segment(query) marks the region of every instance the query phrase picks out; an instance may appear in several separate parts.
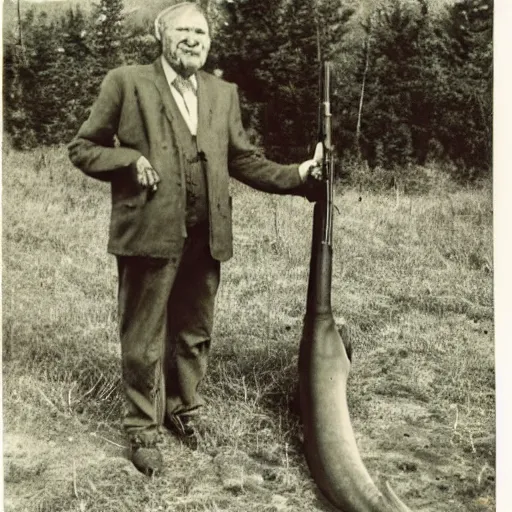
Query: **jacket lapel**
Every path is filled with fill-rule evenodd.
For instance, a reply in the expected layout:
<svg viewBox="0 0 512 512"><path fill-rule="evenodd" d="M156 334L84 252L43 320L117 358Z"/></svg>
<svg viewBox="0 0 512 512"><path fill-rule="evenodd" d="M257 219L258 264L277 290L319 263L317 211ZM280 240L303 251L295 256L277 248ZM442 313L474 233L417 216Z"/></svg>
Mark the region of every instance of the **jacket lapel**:
<svg viewBox="0 0 512 512"><path fill-rule="evenodd" d="M164 112L171 123L172 123L174 117L173 110L174 110L173 106L177 107L174 100L161 63L160 56L154 63L155 79L155 83L156 87L159 91L162 102L162 107Z"/></svg>
<svg viewBox="0 0 512 512"><path fill-rule="evenodd" d="M214 99L214 92L207 82L207 75L200 71L196 75L198 87L197 91L198 99L198 118L197 139L198 149L203 150L208 144L210 128L212 118ZM172 94L168 83L159 57L154 63L155 79L155 84L160 94L162 102L162 108L169 121L174 125L176 121L175 112L179 111Z"/></svg>
<svg viewBox="0 0 512 512"><path fill-rule="evenodd" d="M214 92L211 87L208 86L207 77L203 72L199 71L196 76L197 78L198 88L197 92L198 96L198 117L197 140L197 144L200 151L205 149L208 144L213 109L214 99Z"/></svg>

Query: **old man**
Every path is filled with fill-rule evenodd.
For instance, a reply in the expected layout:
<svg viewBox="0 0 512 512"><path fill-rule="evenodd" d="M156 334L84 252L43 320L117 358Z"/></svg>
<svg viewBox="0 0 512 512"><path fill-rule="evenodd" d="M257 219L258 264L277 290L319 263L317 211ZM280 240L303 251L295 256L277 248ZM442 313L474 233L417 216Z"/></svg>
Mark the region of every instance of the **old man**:
<svg viewBox="0 0 512 512"><path fill-rule="evenodd" d="M123 379L127 403L123 424L130 440L132 461L139 470L150 475L162 470L160 446L163 425L186 440L195 437L195 419L203 402L197 388L205 375L213 322L214 301L219 283L220 263L232 257L232 236L231 203L228 188L229 178L233 177L257 189L271 193L304 195L306 181L311 174L316 175L318 157L298 165L280 165L264 158L250 144L242 126L237 87L201 70L210 48L210 32L205 13L195 3L183 2L163 10L155 20L156 37L161 42L161 56L151 65L124 66L110 71L105 78L89 116L69 146L69 156L74 165L90 176L111 183L112 205L108 250L117 257L119 286L118 300Z"/></svg>

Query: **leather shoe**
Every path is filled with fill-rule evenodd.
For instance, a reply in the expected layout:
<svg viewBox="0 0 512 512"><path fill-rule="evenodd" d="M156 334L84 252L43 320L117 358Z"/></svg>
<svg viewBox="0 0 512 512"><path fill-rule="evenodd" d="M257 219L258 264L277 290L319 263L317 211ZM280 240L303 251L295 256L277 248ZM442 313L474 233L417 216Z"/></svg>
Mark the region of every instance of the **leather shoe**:
<svg viewBox="0 0 512 512"><path fill-rule="evenodd" d="M196 419L194 415L185 415L167 414L166 417L165 426L175 435L183 440L190 448L195 449L197 448L198 440L198 435L196 423Z"/></svg>
<svg viewBox="0 0 512 512"><path fill-rule="evenodd" d="M140 446L132 446L131 459L133 464L138 470L148 476L156 475L162 471L163 463L162 455L158 447L154 446L150 447Z"/></svg>
<svg viewBox="0 0 512 512"><path fill-rule="evenodd" d="M166 414L166 427L173 432L181 437L188 437L196 435L196 429L194 419L194 417L190 415L186 415Z"/></svg>

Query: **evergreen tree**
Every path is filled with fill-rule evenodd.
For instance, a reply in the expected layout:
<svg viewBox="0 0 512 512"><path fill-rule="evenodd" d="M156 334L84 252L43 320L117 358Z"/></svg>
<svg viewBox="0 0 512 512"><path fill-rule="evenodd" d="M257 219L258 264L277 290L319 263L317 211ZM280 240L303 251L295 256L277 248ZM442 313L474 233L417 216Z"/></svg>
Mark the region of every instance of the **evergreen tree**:
<svg viewBox="0 0 512 512"><path fill-rule="evenodd" d="M216 23L217 29L212 42L209 61L207 65L211 68L217 68L221 70L223 78L238 85L240 95L243 121L254 142L261 145L263 131L263 107L269 99L266 83L259 74L264 62L276 48L285 41L285 34L280 30L276 32L277 22L281 6L279 1L273 0L262 0L257 3L246 0L222 0L218 5Z"/></svg>
<svg viewBox="0 0 512 512"><path fill-rule="evenodd" d="M10 138L11 143L16 147L21 148L32 147L35 143L35 135L33 131L28 128L30 121L30 113L23 101L25 93L25 85L23 79L23 71L27 66L27 58L22 36L23 30L21 19L19 19L16 29L10 32L4 33L3 49L3 105L5 128ZM27 18L33 19L35 13L31 10L27 15Z"/></svg>
<svg viewBox="0 0 512 512"><path fill-rule="evenodd" d="M206 69L210 71L220 68L225 79L239 84L244 122L254 141L265 148L269 156L282 160L299 160L314 145L318 124L318 81L320 60L330 59L334 65L332 99L334 143L337 149L346 152L361 150L361 156L374 166L390 169L412 163L424 164L429 157L449 159L457 164L458 177L465 180L489 173L492 153L492 0L458 0L440 13L430 13L428 0L383 0L369 13L361 28L361 15L354 17L353 0L205 0L203 4L213 18L213 43ZM15 146L23 149L37 145L68 142L85 118L107 71L124 63L150 63L159 55L159 48L153 35L153 19L124 20L122 0L100 0L89 15L75 7L53 17L30 10L22 18L20 28L4 38L4 111L5 127Z"/></svg>
<svg viewBox="0 0 512 512"><path fill-rule="evenodd" d="M268 99L265 106L264 131L264 143L271 156L279 153L293 161L304 156L305 149L315 142L318 126L318 75L320 67L317 38L320 28L319 15L312 1L292 0L286 3L276 24L280 27L285 37L279 46L263 60L257 72L264 84ZM304 24L304 20L310 20L309 24Z"/></svg>
<svg viewBox="0 0 512 512"><path fill-rule="evenodd" d="M93 10L92 15L93 32L92 35L92 48L95 53L98 67L104 70L112 69L122 64L123 60L123 45L125 38L125 32L123 26L123 10L124 6L122 0L100 0Z"/></svg>
<svg viewBox="0 0 512 512"><path fill-rule="evenodd" d="M49 19L45 12L37 16L30 10L20 24L23 37L22 44L17 44L7 53L11 55L11 64L16 66L3 76L12 78L12 82L7 82L5 92L8 98L14 100L12 105L8 104L8 112L6 116L7 126L13 138L12 142L15 146L23 149L33 147L38 144L47 144L51 138L51 131L48 120L55 118L57 106L52 102L53 78L55 74L55 62L57 58L59 45L58 40L58 32L55 22Z"/></svg>
<svg viewBox="0 0 512 512"><path fill-rule="evenodd" d="M361 144L364 154L371 166L379 165L385 168L391 168L397 165L402 166L413 160L420 151L420 140L424 138L428 139L429 109L425 82L422 73L425 55L421 50L427 21L427 10L424 2L412 6L403 4L400 0L389 0L388 4L377 10L372 20L372 25L367 25L367 39L372 49L369 54L361 54L361 61L367 69L366 101L361 124ZM423 139L421 146L423 153L422 159L425 158L425 143Z"/></svg>
<svg viewBox="0 0 512 512"><path fill-rule="evenodd" d="M225 0L219 4L221 9L219 24L219 29L212 43L212 61L223 71L223 75L226 80L237 83L250 101L259 102L266 100L265 82L258 77L258 70L262 68L262 63L277 48L286 41L281 29L277 31L280 8L280 2L275 0L262 0L257 3L246 0L233 1Z"/></svg>
<svg viewBox="0 0 512 512"><path fill-rule="evenodd" d="M59 19L59 29L61 36L61 45L59 49L58 59L55 64L58 80L55 86L54 100L59 107L58 114L55 119L55 131L61 133L60 141L67 141L72 138L80 124L85 120L90 104L90 97L96 93L97 87L97 82L91 79L91 71L94 67L95 57L88 39L90 35L90 27L86 16L80 8L71 8ZM61 86L66 83L66 87Z"/></svg>
<svg viewBox="0 0 512 512"><path fill-rule="evenodd" d="M279 2L266 0L257 3L242 0L238 2L225 2L226 21L218 36L220 42L215 48L218 66L224 71L224 77L237 83L253 106L246 116L261 135L263 144L270 157L291 160L304 157L305 148L314 144L318 125L318 86L319 60L318 49L322 48L322 58L333 58L346 29L345 25L353 11L341 7L339 1L329 0L318 1L288 0Z"/></svg>
<svg viewBox="0 0 512 512"><path fill-rule="evenodd" d="M460 178L465 179L477 176L490 171L492 156L492 97L493 75L492 36L493 6L492 0L460 0L449 9L442 33L444 43L442 56L445 68L443 95L438 96L440 101L437 128L437 136L441 142L448 157L459 165Z"/></svg>
<svg viewBox="0 0 512 512"><path fill-rule="evenodd" d="M125 64L151 64L160 54L160 45L153 33L153 22L150 21L141 26L128 26L125 38L123 44L123 59Z"/></svg>

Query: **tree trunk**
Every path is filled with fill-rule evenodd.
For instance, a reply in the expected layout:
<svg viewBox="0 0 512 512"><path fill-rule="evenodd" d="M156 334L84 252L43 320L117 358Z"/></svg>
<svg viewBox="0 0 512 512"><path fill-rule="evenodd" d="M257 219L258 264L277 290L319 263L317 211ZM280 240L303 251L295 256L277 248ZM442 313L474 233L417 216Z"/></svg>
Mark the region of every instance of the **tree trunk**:
<svg viewBox="0 0 512 512"><path fill-rule="evenodd" d="M369 64L370 42L371 32L371 19L370 22L367 37L365 43L365 64L362 81L359 105L357 122L356 131L356 145L358 153L358 158L360 162L362 159L362 155L360 142L361 128L362 112L363 110L365 87Z"/></svg>

